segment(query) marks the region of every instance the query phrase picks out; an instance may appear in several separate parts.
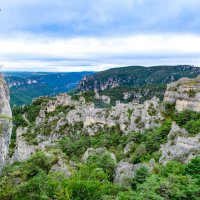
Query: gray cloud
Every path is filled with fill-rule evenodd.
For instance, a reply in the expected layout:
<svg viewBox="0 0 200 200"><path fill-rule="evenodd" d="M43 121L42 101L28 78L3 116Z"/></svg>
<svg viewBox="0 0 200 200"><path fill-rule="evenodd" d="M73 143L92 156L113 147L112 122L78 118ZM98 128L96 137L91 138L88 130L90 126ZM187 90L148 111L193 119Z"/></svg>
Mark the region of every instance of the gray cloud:
<svg viewBox="0 0 200 200"><path fill-rule="evenodd" d="M0 14L0 21L1 27L0 36L20 34L29 34L63 37L86 36L107 36L126 35L142 33L195 33L200 33L200 28L199 26L200 16L199 10L200 6L200 1L192 0L169 0L165 1L161 0L99 0L96 1L92 0L56 0L31 0L27 1L23 0L9 0L5 1L1 0L0 4L2 11Z"/></svg>

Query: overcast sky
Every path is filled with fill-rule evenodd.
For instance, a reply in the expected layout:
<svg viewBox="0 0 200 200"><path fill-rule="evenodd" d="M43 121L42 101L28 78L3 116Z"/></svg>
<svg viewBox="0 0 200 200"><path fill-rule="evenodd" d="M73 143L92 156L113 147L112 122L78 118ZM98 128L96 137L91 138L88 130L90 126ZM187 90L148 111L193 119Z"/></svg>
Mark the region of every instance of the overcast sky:
<svg viewBox="0 0 200 200"><path fill-rule="evenodd" d="M0 0L0 64L3 64L5 70L38 71L98 71L118 66L137 65L143 65L148 66L152 65L177 64L185 64L200 65L200 0Z"/></svg>

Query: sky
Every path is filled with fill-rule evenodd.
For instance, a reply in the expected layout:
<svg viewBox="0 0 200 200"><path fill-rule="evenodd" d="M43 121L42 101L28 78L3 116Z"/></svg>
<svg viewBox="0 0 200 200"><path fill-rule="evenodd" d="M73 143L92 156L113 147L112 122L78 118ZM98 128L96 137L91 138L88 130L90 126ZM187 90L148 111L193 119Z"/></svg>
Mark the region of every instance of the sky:
<svg viewBox="0 0 200 200"><path fill-rule="evenodd" d="M0 0L0 65L3 65L3 70L10 71L101 71L113 67L139 65L149 66L158 65L164 65L187 64L198 66L200 65L200 0L90 0Z"/></svg>

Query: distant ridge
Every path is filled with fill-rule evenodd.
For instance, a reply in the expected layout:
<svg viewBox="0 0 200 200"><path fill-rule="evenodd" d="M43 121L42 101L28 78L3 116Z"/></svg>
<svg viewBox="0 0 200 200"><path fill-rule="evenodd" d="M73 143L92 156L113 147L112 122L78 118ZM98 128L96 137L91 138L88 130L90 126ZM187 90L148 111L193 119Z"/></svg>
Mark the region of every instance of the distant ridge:
<svg viewBox="0 0 200 200"><path fill-rule="evenodd" d="M138 66L130 66L126 67L114 68L104 71L96 73L92 75L85 77L79 84L78 89L83 92L86 91L97 91L101 93L110 97L113 102L118 99L122 101L132 101L133 99L137 101L142 102L147 99L151 98L155 95L163 99L164 92L167 84L177 80L183 77L196 78L200 73L200 67L189 65L181 65L171 66L167 65L165 66L154 66L150 67Z"/></svg>

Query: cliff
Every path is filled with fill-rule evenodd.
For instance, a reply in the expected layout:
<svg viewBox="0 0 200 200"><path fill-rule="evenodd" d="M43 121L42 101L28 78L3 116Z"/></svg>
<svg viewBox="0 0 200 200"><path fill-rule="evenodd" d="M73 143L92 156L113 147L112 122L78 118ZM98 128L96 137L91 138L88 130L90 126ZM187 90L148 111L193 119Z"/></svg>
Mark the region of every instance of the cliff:
<svg viewBox="0 0 200 200"><path fill-rule="evenodd" d="M11 134L12 132L12 121L11 123L12 114L9 102L10 100L9 91L6 83L3 76L0 73L0 168L4 165L8 157L9 147Z"/></svg>
<svg viewBox="0 0 200 200"><path fill-rule="evenodd" d="M176 110L180 112L181 111L186 110L186 109L198 112L200 112L200 76L196 77L198 78L192 79L186 78L182 78L179 80L170 84L167 86L167 90L165 93L164 97L164 101L170 103L174 103L176 107Z"/></svg>
<svg viewBox="0 0 200 200"><path fill-rule="evenodd" d="M134 66L118 68L111 69L104 71L85 77L80 81L78 89L83 92L88 91L94 91L99 92L100 95L105 95L109 97L112 105L116 100L120 100L122 102L129 102L133 101L142 103L146 100L153 98L155 96L161 99L163 99L167 84L178 80L183 77L196 78L200 72L200 68L188 65L180 65L176 66L156 66L150 67Z"/></svg>

